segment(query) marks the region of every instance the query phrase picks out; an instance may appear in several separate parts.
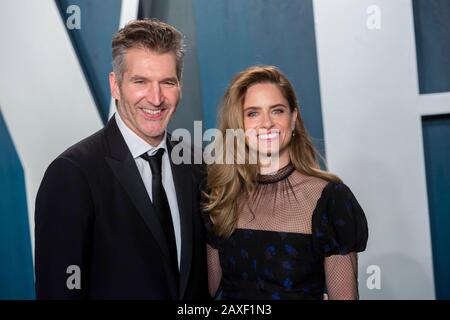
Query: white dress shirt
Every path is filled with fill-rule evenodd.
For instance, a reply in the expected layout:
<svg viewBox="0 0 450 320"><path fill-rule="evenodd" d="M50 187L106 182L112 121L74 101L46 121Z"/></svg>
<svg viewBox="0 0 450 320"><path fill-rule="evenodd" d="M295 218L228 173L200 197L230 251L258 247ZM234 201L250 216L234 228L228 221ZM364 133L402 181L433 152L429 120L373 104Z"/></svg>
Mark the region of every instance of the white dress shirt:
<svg viewBox="0 0 450 320"><path fill-rule="evenodd" d="M165 190L169 204L172 218L176 243L177 251L178 267L180 267L181 251L181 234L179 210L178 206L177 199L169 157L166 141L167 133L165 132L164 137L158 146L154 147L149 144L132 131L123 121L118 113L115 114L115 119L119 129L135 161L149 197L152 201L152 175L149 163L140 157L142 154L146 153L151 156L155 154L159 148L165 149L162 160L162 166L161 170L163 186Z"/></svg>

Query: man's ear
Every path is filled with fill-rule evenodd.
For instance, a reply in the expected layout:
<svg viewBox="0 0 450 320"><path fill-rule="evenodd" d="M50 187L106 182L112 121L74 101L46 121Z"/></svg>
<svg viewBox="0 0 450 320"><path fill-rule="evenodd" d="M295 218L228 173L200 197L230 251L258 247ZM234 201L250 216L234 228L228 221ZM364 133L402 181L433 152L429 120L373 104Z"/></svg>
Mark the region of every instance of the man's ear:
<svg viewBox="0 0 450 320"><path fill-rule="evenodd" d="M111 95L115 100L119 100L120 95L119 94L119 85L118 80L115 73L114 72L110 72L109 75L109 80Z"/></svg>

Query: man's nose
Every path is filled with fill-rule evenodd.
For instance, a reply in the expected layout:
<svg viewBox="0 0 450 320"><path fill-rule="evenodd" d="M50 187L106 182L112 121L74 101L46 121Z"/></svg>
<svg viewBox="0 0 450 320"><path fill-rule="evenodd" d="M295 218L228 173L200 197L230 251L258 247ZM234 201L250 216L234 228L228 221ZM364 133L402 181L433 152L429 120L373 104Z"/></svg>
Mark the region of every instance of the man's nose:
<svg viewBox="0 0 450 320"><path fill-rule="evenodd" d="M160 84L156 83L152 83L154 84L151 84L147 92L147 101L151 103L152 105L157 106L161 105L163 103L164 99Z"/></svg>

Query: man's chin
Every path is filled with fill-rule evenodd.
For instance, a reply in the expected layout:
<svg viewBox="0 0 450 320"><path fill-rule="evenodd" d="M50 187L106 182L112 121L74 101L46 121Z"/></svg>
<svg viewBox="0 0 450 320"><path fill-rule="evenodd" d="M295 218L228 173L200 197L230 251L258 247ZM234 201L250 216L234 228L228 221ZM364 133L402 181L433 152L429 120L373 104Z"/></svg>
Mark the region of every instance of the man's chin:
<svg viewBox="0 0 450 320"><path fill-rule="evenodd" d="M166 128L163 126L142 126L142 131L146 137L151 138L157 138L164 135Z"/></svg>
<svg viewBox="0 0 450 320"><path fill-rule="evenodd" d="M164 135L164 131L156 133L150 133L146 134L146 136L148 139L155 140L162 139Z"/></svg>
<svg viewBox="0 0 450 320"><path fill-rule="evenodd" d="M159 144L164 137L165 130L160 130L156 131L152 130L153 131L143 131L142 130L143 136L140 137L142 138L147 142L154 146L156 145L154 144Z"/></svg>

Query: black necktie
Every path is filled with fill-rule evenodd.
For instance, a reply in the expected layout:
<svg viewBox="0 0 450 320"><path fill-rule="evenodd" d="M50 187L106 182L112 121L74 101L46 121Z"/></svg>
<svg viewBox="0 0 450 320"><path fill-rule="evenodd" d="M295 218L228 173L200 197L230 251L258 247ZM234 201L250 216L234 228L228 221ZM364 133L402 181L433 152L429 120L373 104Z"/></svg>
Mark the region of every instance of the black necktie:
<svg viewBox="0 0 450 320"><path fill-rule="evenodd" d="M176 243L172 218L170 208L162 182L161 167L162 163L162 159L165 149L159 148L154 156L150 156L146 153L140 157L149 162L152 174L152 198L154 206L163 229L163 231L166 236L175 275L178 277L178 264Z"/></svg>

